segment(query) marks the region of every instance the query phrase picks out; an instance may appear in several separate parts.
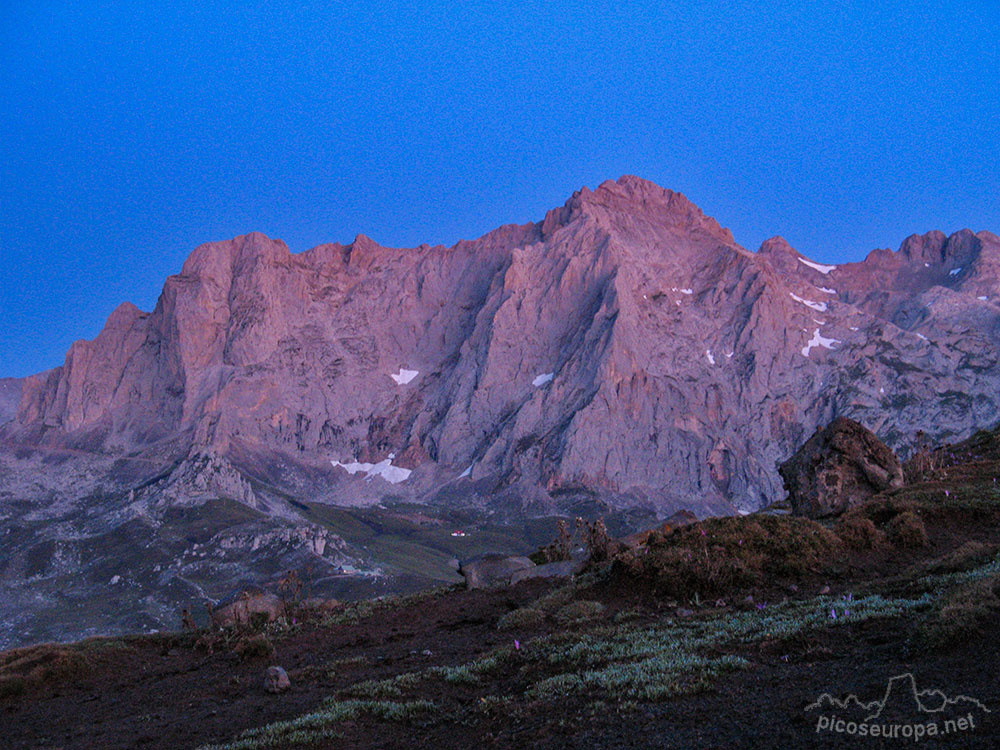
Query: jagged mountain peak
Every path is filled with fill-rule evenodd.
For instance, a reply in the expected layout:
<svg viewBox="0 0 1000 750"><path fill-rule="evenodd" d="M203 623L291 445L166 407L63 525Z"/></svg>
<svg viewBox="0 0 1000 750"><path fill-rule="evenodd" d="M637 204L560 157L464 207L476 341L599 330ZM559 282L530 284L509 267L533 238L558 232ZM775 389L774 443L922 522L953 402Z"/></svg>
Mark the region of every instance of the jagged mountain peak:
<svg viewBox="0 0 1000 750"><path fill-rule="evenodd" d="M204 276L220 279L227 279L245 267L261 260L268 262L276 262L290 259L291 253L287 245L281 239L272 239L262 232L255 231L228 240L205 243L196 248L182 266L181 276L192 277Z"/></svg>
<svg viewBox="0 0 1000 750"><path fill-rule="evenodd" d="M936 229L921 235L917 234L911 235L904 240L900 248L899 252L907 261L935 265L955 263L968 263L977 255L982 246L982 240L969 229L960 229L949 236Z"/></svg>
<svg viewBox="0 0 1000 750"><path fill-rule="evenodd" d="M627 229L637 221L646 221L664 228L678 229L682 231L705 233L724 243L734 243L733 235L681 193L663 188L651 181L632 175L625 175L616 180L606 180L593 191L585 187L573 194L563 208L569 209L569 217L583 215L596 222L604 229Z"/></svg>

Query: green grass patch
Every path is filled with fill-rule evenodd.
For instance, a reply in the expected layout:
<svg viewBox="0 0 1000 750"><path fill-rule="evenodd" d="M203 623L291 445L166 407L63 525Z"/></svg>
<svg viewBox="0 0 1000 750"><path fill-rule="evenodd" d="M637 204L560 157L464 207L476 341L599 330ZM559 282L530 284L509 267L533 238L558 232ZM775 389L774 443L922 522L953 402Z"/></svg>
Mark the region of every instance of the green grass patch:
<svg viewBox="0 0 1000 750"><path fill-rule="evenodd" d="M339 737L336 729L339 724L366 715L385 721L406 721L423 716L435 710L435 705L428 701L399 702L375 700L329 700L321 710L291 720L277 722L244 732L232 742L223 744L205 745L198 750L256 750L294 745L312 744Z"/></svg>

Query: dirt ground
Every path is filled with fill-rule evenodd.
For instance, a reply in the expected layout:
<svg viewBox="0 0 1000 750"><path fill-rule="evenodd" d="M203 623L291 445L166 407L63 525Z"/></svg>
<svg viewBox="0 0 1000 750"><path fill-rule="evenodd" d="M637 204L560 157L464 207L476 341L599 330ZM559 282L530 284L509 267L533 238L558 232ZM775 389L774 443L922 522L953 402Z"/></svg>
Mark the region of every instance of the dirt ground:
<svg viewBox="0 0 1000 750"><path fill-rule="evenodd" d="M229 741L242 730L308 713L339 688L359 680L389 676L435 664L461 664L512 638L495 627L499 616L537 597L548 585L534 580L503 593L455 590L363 623L307 628L278 642L276 656L242 661L230 652L206 653L191 646L192 638L146 637L117 646L90 649L87 673L0 701L0 746L16 748L194 748L205 743ZM747 651L752 668L721 677L709 691L622 710L595 711L580 699L524 704L518 713L476 713L477 719L394 722L363 718L343 723L331 747L386 748L408 747L667 748L892 746L904 740L840 740L819 734L804 708L824 692L878 698L890 676L913 671L920 685L971 695L1000 712L1000 658L995 639L999 618L978 638L943 653L908 653L905 649L907 621L868 622L802 640L781 655L764 644ZM1000 720L991 715L974 733L920 742L923 747L1000 747ZM286 693L271 696L261 689L262 670L271 662L286 666L294 686ZM309 665L344 660L334 674L314 674ZM429 701L448 696L429 694Z"/></svg>

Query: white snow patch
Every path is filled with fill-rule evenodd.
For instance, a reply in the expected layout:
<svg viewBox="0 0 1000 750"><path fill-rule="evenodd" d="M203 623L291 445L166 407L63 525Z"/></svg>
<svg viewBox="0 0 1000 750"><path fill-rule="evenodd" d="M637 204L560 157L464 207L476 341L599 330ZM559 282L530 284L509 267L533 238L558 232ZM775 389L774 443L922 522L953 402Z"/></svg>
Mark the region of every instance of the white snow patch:
<svg viewBox="0 0 1000 750"><path fill-rule="evenodd" d="M727 359L728 358L732 358L734 352L730 352L726 354Z"/></svg>
<svg viewBox="0 0 1000 750"><path fill-rule="evenodd" d="M823 287L819 287L819 291L820 291L827 294L837 294L837 291L834 289Z"/></svg>
<svg viewBox="0 0 1000 750"><path fill-rule="evenodd" d="M958 267L949 271L949 275L955 276L959 274L962 270L962 267Z"/></svg>
<svg viewBox="0 0 1000 750"><path fill-rule="evenodd" d="M824 321L817 319L814 318L813 321L819 325L825 325L825 321Z"/></svg>
<svg viewBox="0 0 1000 750"><path fill-rule="evenodd" d="M115 575L109 580L109 585L115 585L121 582L121 576L119 575Z"/></svg>
<svg viewBox="0 0 1000 750"><path fill-rule="evenodd" d="M679 290L681 293L687 295L692 295L693 294L693 290L689 288L684 288Z"/></svg>
<svg viewBox="0 0 1000 750"><path fill-rule="evenodd" d="M858 327L851 326L850 329L851 331L855 331L859 330Z"/></svg>
<svg viewBox="0 0 1000 750"><path fill-rule="evenodd" d="M811 301L800 297L795 294L790 292L790 296L796 301L809 307L817 311L822 312L827 311L827 304L825 303Z"/></svg>
<svg viewBox="0 0 1000 750"><path fill-rule="evenodd" d="M838 266L832 265L825 265L816 263L802 258L797 259L802 263L824 274L828 274Z"/></svg>
<svg viewBox="0 0 1000 750"><path fill-rule="evenodd" d="M808 357L811 349L818 346L828 349L834 349L833 344L841 343L840 341L832 338L826 338L821 335L819 328L816 328L812 338L802 350L802 355Z"/></svg>
<svg viewBox="0 0 1000 750"><path fill-rule="evenodd" d="M885 391L884 387L880 387L880 394L884 394L885 392Z"/></svg>
<svg viewBox="0 0 1000 750"><path fill-rule="evenodd" d="M539 387L548 383L552 381L554 377L553 371L548 373L540 374L533 379L532 383L534 387Z"/></svg>
<svg viewBox="0 0 1000 750"><path fill-rule="evenodd" d="M917 332L916 336L921 339L925 341L927 341L928 340L926 336L922 334L918 333Z"/></svg>
<svg viewBox="0 0 1000 750"><path fill-rule="evenodd" d="M923 265L925 266L923 267L930 267L930 264L925 262Z"/></svg>
<svg viewBox="0 0 1000 750"><path fill-rule="evenodd" d="M398 374L390 374L390 377L399 385L405 385L412 381L420 372L416 370L409 370L401 368Z"/></svg>
<svg viewBox="0 0 1000 750"><path fill-rule="evenodd" d="M716 363L711 351L706 349L705 354L705 355L711 365L715 365Z"/></svg>
<svg viewBox="0 0 1000 750"><path fill-rule="evenodd" d="M470 464L470 466L465 469L458 477L461 478L470 477L474 464Z"/></svg>
<svg viewBox="0 0 1000 750"><path fill-rule="evenodd" d="M988 297L984 295L985 296L978 296L977 299L981 301L987 301L988 299Z"/></svg>
<svg viewBox="0 0 1000 750"><path fill-rule="evenodd" d="M334 467L344 468L351 475L360 472L366 472L366 479L370 479L376 476L380 476L386 481L392 484L397 484L407 479L413 470L391 465L395 455L390 453L389 457L377 463L358 462L354 459L349 463L342 463L336 460L331 462Z"/></svg>

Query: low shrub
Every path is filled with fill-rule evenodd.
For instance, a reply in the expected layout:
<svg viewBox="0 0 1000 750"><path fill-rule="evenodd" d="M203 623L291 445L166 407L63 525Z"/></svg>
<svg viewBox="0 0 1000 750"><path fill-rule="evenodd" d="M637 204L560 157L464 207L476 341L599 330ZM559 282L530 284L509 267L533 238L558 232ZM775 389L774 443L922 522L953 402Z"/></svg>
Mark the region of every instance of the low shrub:
<svg viewBox="0 0 1000 750"><path fill-rule="evenodd" d="M910 548L925 547L928 543L927 529L922 519L914 511L905 511L892 518L887 527L887 536L895 546Z"/></svg>
<svg viewBox="0 0 1000 750"><path fill-rule="evenodd" d="M497 626L499 630L508 630L537 627L541 625L545 622L545 613L537 609L527 607L514 610L501 617Z"/></svg>
<svg viewBox="0 0 1000 750"><path fill-rule="evenodd" d="M874 550L883 547L886 541L886 535L876 527L872 519L854 515L841 516L834 529L835 533L844 543L848 547L854 550Z"/></svg>
<svg viewBox="0 0 1000 750"><path fill-rule="evenodd" d="M566 585L556 589L535 601L531 606L532 609L536 609L547 615L552 615L558 610L571 601L575 590L572 585Z"/></svg>
<svg viewBox="0 0 1000 750"><path fill-rule="evenodd" d="M645 545L616 556L616 569L624 575L649 579L665 594L683 599L695 596L712 596L778 581L796 581L809 574L820 575L836 560L844 545L837 535L817 522L805 518L757 514L744 517L713 518L678 529L668 536L651 536Z"/></svg>
<svg viewBox="0 0 1000 750"><path fill-rule="evenodd" d="M269 639L264 634L259 634L254 636L241 638L234 646L233 651L242 660L248 660L256 658L268 658L275 654L275 648Z"/></svg>
<svg viewBox="0 0 1000 750"><path fill-rule="evenodd" d="M1000 611L1000 576L995 575L972 582L961 587L951 594L945 597L935 612L921 627L920 636L925 645L931 647L947 648L985 631L990 625L993 615Z"/></svg>
<svg viewBox="0 0 1000 750"><path fill-rule="evenodd" d="M996 545L985 544L977 541L968 541L946 555L930 563L927 567L927 572L934 573L950 573L964 571L988 561L997 551Z"/></svg>

